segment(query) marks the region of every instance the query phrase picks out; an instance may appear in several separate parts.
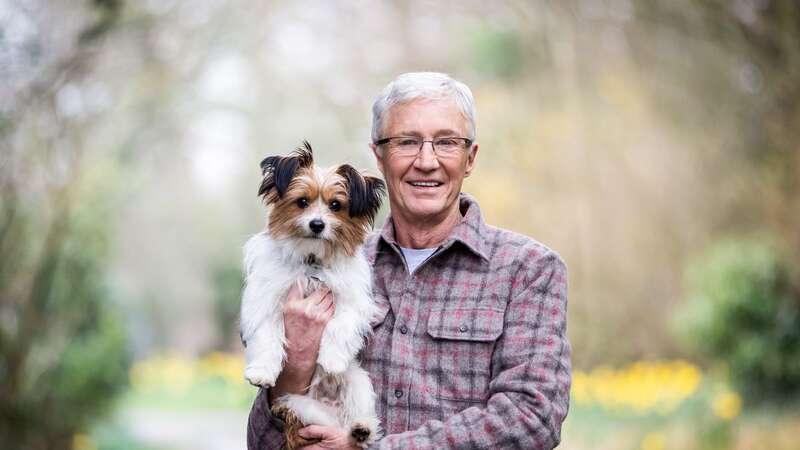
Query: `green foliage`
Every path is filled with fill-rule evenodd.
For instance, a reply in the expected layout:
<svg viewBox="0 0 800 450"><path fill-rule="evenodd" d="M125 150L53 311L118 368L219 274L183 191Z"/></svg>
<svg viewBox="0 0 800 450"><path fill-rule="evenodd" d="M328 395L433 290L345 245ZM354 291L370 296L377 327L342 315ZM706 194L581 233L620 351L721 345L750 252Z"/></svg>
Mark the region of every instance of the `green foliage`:
<svg viewBox="0 0 800 450"><path fill-rule="evenodd" d="M716 362L723 363L729 370L732 381L749 400L780 399L800 395L800 291L793 275L791 262L778 251L776 246L757 240L725 240L710 249L707 255L692 266L690 272L689 301L679 316L679 329L686 341L696 351Z"/></svg>
<svg viewBox="0 0 800 450"><path fill-rule="evenodd" d="M216 348L221 350L230 349L232 342L236 342L235 349L241 348L238 341L231 338L238 335L238 321L241 293L244 280L242 270L239 264L219 262L212 269L211 278L213 289L214 318L220 335Z"/></svg>
<svg viewBox="0 0 800 450"><path fill-rule="evenodd" d="M524 60L518 36L514 32L507 30L484 30L473 31L469 42L474 67L480 72L491 77L502 78L511 78L519 73Z"/></svg>
<svg viewBox="0 0 800 450"><path fill-rule="evenodd" d="M14 255L16 265L6 267L0 282L0 292L3 296L3 312L14 317L13 327L3 323L0 346L3 358L0 373L2 404L0 408L0 439L6 447L31 449L70 448L74 434L87 429L108 411L114 399L126 385L129 362L126 333L122 321L116 313L105 280L107 210L100 194L81 198L80 202L56 201L52 220L18 203L12 229L18 230L17 236L6 236L2 248L4 256Z"/></svg>

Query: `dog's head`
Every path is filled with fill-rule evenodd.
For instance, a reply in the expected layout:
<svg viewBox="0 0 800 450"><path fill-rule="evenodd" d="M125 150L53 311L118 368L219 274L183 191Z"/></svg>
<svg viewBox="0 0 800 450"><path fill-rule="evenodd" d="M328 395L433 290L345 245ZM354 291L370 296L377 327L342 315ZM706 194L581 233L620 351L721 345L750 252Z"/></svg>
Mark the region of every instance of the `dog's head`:
<svg viewBox="0 0 800 450"><path fill-rule="evenodd" d="M332 250L341 249L351 257L363 242L374 221L375 216L380 207L385 188L384 182L378 178L362 174L350 165L342 165L324 169L314 165L312 148L307 141L303 146L286 156L273 156L265 158L261 163L263 177L258 193L270 208L267 230L274 238L293 238L307 240L321 240Z"/></svg>

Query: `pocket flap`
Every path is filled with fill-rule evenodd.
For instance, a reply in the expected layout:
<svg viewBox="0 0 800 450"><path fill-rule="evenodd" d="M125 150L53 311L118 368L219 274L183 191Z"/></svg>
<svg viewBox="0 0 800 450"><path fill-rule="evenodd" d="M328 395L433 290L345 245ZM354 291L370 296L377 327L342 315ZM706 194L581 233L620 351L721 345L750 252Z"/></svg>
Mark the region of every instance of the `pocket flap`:
<svg viewBox="0 0 800 450"><path fill-rule="evenodd" d="M476 308L448 308L431 311L428 320L427 332L430 336L440 339L476 341L488 342L496 340L502 333L505 311L501 309L485 308Z"/></svg>

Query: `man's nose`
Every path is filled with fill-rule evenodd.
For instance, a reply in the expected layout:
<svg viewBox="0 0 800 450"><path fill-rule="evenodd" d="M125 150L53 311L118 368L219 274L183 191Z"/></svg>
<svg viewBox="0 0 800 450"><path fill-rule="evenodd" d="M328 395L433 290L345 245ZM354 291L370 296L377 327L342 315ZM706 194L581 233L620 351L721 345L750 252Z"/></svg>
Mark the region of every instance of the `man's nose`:
<svg viewBox="0 0 800 450"><path fill-rule="evenodd" d="M309 226L309 227L313 233L318 234L322 232L325 226L324 222L322 220L318 219L314 219L310 221Z"/></svg>
<svg viewBox="0 0 800 450"><path fill-rule="evenodd" d="M415 160L414 165L417 168L421 170L434 170L440 166L432 142L424 142Z"/></svg>

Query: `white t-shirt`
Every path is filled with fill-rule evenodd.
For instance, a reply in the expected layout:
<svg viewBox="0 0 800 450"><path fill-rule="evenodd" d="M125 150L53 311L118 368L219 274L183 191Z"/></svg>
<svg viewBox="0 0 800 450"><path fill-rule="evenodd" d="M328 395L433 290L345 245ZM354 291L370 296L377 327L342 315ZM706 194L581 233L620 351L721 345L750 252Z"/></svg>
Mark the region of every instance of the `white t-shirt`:
<svg viewBox="0 0 800 450"><path fill-rule="evenodd" d="M413 273L418 266L423 262L437 250L437 248L415 249L400 247L406 261L408 267L409 273Z"/></svg>

